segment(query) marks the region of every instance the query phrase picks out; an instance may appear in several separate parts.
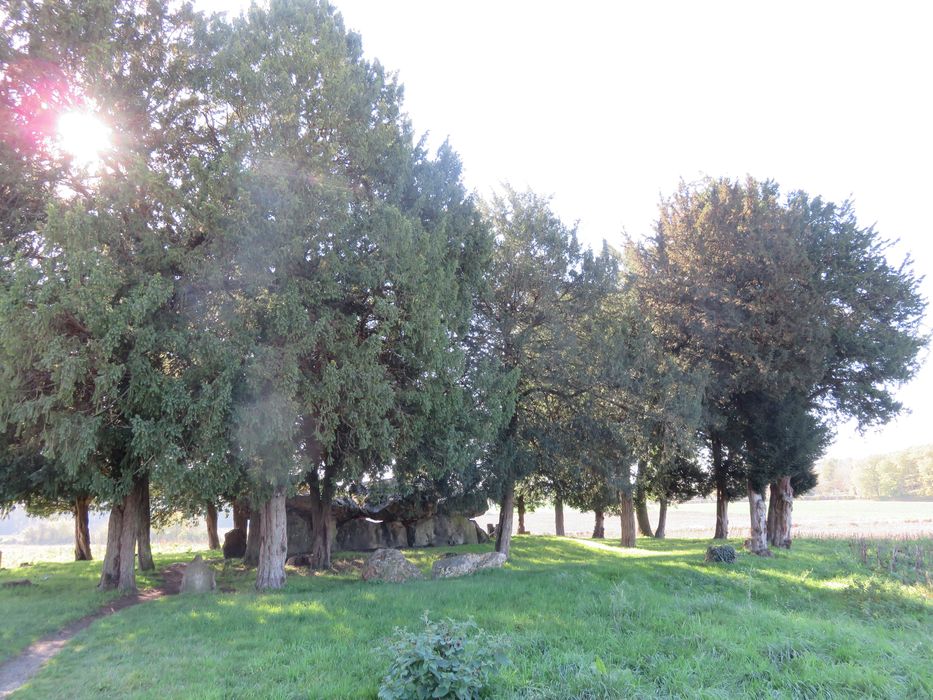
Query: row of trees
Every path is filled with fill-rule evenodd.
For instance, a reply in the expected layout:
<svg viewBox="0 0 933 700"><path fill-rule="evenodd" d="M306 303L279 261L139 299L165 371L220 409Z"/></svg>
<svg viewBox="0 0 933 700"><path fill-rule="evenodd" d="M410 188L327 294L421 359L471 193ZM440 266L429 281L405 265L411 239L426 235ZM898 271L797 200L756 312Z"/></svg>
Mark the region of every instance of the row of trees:
<svg viewBox="0 0 933 700"><path fill-rule="evenodd" d="M716 537L728 535L727 503L744 494L750 501L754 552L789 542L792 495L813 486L813 463L827 442L833 417L852 417L864 425L885 421L900 410L889 389L915 372L923 304L909 266L891 267L876 232L858 226L852 211L797 192L783 199L772 182L713 180L682 188L662 205L655 235L620 249L584 250L542 197L508 190L485 204L465 191L456 154L446 144L433 156L414 138L397 81L362 56L361 44L329 6L306 0L275 0L234 20L204 17L186 6L128 0L85 4L57 0L13 3L5 17L0 59L2 246L0 369L0 503L73 508L81 521L91 501L111 510L101 586L135 589L134 559L149 567L148 534L153 515L209 513L230 504L239 523L250 516L250 539L258 543L257 587L280 588L285 581L285 497L296 490L312 497L313 566L329 567L332 501L389 472L400 488L464 497L480 493L501 503L496 548L508 555L515 508L544 498L623 518L623 543L632 546L645 499L676 502L715 488L719 502ZM97 171L80 168L56 147L50 125L58 113L90 106L113 127L114 143ZM772 513L768 519L763 495L770 484Z"/></svg>
<svg viewBox="0 0 933 700"><path fill-rule="evenodd" d="M933 498L933 446L928 445L894 452L859 458L840 459L836 458L823 460L818 467L819 483L814 490L814 495L837 498L911 498L926 499Z"/></svg>

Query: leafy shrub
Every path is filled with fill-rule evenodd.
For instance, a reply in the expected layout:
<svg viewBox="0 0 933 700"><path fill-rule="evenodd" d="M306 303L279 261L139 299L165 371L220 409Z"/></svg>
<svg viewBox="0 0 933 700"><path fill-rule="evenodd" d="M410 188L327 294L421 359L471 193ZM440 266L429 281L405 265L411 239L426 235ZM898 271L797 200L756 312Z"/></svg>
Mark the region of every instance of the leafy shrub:
<svg viewBox="0 0 933 700"><path fill-rule="evenodd" d="M426 612L423 617L424 629L418 632L411 632L395 628L396 639L389 644L385 652L391 660L390 668L381 685L378 695L380 700L411 700L434 699L469 700L483 697L493 674L509 662L505 655L505 645L503 641L484 632L472 621L456 622L449 619L432 623Z"/></svg>

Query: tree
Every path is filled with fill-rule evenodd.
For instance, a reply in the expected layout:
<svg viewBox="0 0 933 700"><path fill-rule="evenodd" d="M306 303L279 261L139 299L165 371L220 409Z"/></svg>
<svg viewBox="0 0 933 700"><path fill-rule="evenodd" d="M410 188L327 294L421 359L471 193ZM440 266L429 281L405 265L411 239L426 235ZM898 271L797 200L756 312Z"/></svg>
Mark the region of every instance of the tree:
<svg viewBox="0 0 933 700"><path fill-rule="evenodd" d="M166 478L191 469L183 446L199 442L201 398L187 394L182 378L190 328L186 325L184 279L199 266L203 232L196 230L186 206L191 195L191 167L203 152L205 131L197 95L190 82L207 60L192 48L199 17L186 6L171 10L158 4L127 1L78 6L65 2L18 3L6 19L6 66L42 63L55 77L55 99L45 102L53 113L29 112L36 119L28 127L44 137L33 141L32 163L49 163L43 180L55 184L42 216L18 217L12 241L6 241L0 313L7 332L0 347L4 379L0 402L0 418L18 445L30 446L68 479L88 480L92 493L112 509L100 587L135 591L135 552L138 539L144 564L148 525L146 494L150 477ZM48 129L64 106L94 111L113 129L113 146L95 173L59 155ZM34 81L35 72L4 71L23 82L5 85L14 104L21 105L41 94L47 83ZM199 388L199 395L211 393L208 385ZM206 455L216 445L206 442Z"/></svg>
<svg viewBox="0 0 933 700"><path fill-rule="evenodd" d="M313 567L330 567L330 505L341 486L383 475L390 467L406 473L451 467L447 461L434 468L425 457L443 450L448 459L462 459L477 448L468 444L455 456L456 419L443 437L426 435L427 428L472 406L463 377L469 373L459 337L470 317L474 286L488 250L487 234L460 182L459 162L447 146L433 159L412 141L411 127L401 110L401 87L377 64L364 60L359 36L346 32L339 15L327 4L282 1L214 28L219 49L210 81L218 115L214 126L225 153L224 170L217 173L211 198L222 239L204 294L220 322L214 328L242 358L232 390L229 450L246 475L256 511L261 512L258 588L277 588L284 584L285 496L292 488L306 489L312 499Z"/></svg>
<svg viewBox="0 0 933 700"><path fill-rule="evenodd" d="M484 459L487 490L501 505L495 550L509 555L516 483L532 473L539 464L542 453L535 439L550 425L548 405L570 400L585 389L575 382L581 376L579 342L572 321L592 307L601 294L602 263L578 245L574 230L565 226L551 211L547 200L536 195L507 189L503 196L495 197L486 208L486 217L496 243L487 273L487 294L481 298L473 330L474 343L491 356L491 367L498 369L505 419Z"/></svg>
<svg viewBox="0 0 933 700"><path fill-rule="evenodd" d="M900 409L889 390L915 372L917 353L926 340L918 332L924 306L908 264L894 269L884 258L885 245L871 229L859 229L849 205L838 207L796 192L781 202L776 184L747 179L744 183L709 179L692 188L684 185L663 204L655 237L646 244L632 247L640 298L663 345L691 366L709 366L711 379L705 396L704 433L709 440L718 503L717 536L726 536L726 503L740 477L726 467L745 468L749 449L741 432L749 417L743 413L740 396L765 394L779 401L791 394L807 397L818 414L856 418L862 426L887 420ZM745 477L752 513L761 514L761 485ZM726 444L730 459L723 457Z"/></svg>

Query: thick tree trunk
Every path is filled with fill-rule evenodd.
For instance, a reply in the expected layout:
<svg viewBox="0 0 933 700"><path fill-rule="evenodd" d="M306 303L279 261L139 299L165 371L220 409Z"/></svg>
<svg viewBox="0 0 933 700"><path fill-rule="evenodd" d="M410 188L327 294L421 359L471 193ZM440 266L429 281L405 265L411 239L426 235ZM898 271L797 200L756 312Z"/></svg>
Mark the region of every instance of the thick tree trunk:
<svg viewBox="0 0 933 700"><path fill-rule="evenodd" d="M207 528L209 549L214 550L220 549L221 546L218 533L218 513L216 508L212 503L208 503L206 507L205 519Z"/></svg>
<svg viewBox="0 0 933 700"><path fill-rule="evenodd" d="M514 483L509 483L506 487L500 506L500 512L495 545L495 551L505 554L508 559L510 552L510 547L513 521L514 499Z"/></svg>
<svg viewBox="0 0 933 700"><path fill-rule="evenodd" d="M621 545L624 547L636 547L636 533L635 512L633 498L631 490L624 490L620 492L621 518Z"/></svg>
<svg viewBox="0 0 933 700"><path fill-rule="evenodd" d="M750 537L746 545L748 550L756 555L767 556L771 555L767 543L766 510L766 505L762 494L749 482L748 487L748 495L750 510Z"/></svg>
<svg viewBox="0 0 933 700"><path fill-rule="evenodd" d="M260 544L262 527L261 516L261 509L254 506L250 512L247 539L247 547L243 559L243 563L247 566L253 567L258 565L260 553Z"/></svg>
<svg viewBox="0 0 933 700"><path fill-rule="evenodd" d="M233 529L241 529L245 534L248 530L248 525L250 514L250 508L248 502L242 498L238 498L233 501L232 507Z"/></svg>
<svg viewBox="0 0 933 700"><path fill-rule="evenodd" d="M592 538L597 539L605 539L604 512L598 509L595 513L595 523Z"/></svg>
<svg viewBox="0 0 933 700"><path fill-rule="evenodd" d="M151 512L148 474L138 479L139 489L139 500L138 523L137 527L139 566L141 571L150 571L155 569L151 548Z"/></svg>
<svg viewBox="0 0 933 700"><path fill-rule="evenodd" d="M643 460L639 460L637 464L636 482L634 489L634 500L638 529L641 535L648 537L654 536L649 517L644 489L644 482L647 463Z"/></svg>
<svg viewBox="0 0 933 700"><path fill-rule="evenodd" d="M107 546L98 588L105 590L116 589L124 593L136 593L135 568L135 555L141 495L141 486L138 481L129 493L118 503L114 504L109 517Z"/></svg>
<svg viewBox="0 0 933 700"><path fill-rule="evenodd" d="M646 502L644 498L635 498L634 500L638 530L644 536L653 537L654 533L651 526Z"/></svg>
<svg viewBox="0 0 933 700"><path fill-rule="evenodd" d="M285 564L287 552L287 543L285 494L283 489L278 489L261 507L261 527L259 561L257 573L256 588L261 591L280 589L285 586Z"/></svg>
<svg viewBox="0 0 933 700"><path fill-rule="evenodd" d="M555 532L557 536L565 536L564 512L562 496L556 496L554 505L555 509Z"/></svg>
<svg viewBox="0 0 933 700"><path fill-rule="evenodd" d="M516 500L517 511L518 515L518 529L517 534L528 534L525 527L525 500L523 495L519 495Z"/></svg>
<svg viewBox="0 0 933 700"><path fill-rule="evenodd" d="M791 530L792 526L793 490L790 477L782 477L777 481L771 483L767 525L768 543L773 546L781 548L790 548L792 540Z"/></svg>
<svg viewBox="0 0 933 700"><path fill-rule="evenodd" d="M79 497L75 499L74 515L75 527L75 561L87 561L93 559L90 546L89 523L89 511L90 497Z"/></svg>
<svg viewBox="0 0 933 700"><path fill-rule="evenodd" d="M312 506L312 535L311 568L315 570L329 570L332 564L331 555L332 530L334 526L331 515L331 504L329 499L323 499L317 492L317 488L311 488Z"/></svg>
<svg viewBox="0 0 933 700"><path fill-rule="evenodd" d="M102 570L98 588L102 590L108 590L116 588L120 581L120 559L121 555L120 544L123 529L124 509L126 499L125 498L118 503L114 503L111 509L108 521L108 531Z"/></svg>
<svg viewBox="0 0 933 700"><path fill-rule="evenodd" d="M722 443L719 439L713 438L711 446L714 479L716 484L716 518L714 539L728 539L728 497L726 476L723 471Z"/></svg>
<svg viewBox="0 0 933 700"><path fill-rule="evenodd" d="M668 506L668 502L666 498L661 498L659 502L659 518L657 528L655 532L654 537L658 539L664 539L666 534L666 518Z"/></svg>

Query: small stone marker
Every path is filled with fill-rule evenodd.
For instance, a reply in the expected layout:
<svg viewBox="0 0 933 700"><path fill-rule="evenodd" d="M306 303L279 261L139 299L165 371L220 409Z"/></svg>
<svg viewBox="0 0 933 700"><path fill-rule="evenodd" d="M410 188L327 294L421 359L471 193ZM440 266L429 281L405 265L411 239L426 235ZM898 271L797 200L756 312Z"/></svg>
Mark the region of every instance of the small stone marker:
<svg viewBox="0 0 933 700"><path fill-rule="evenodd" d="M306 567L311 566L312 562L311 556L308 554L301 554L290 557L286 560L286 565L297 568Z"/></svg>
<svg viewBox="0 0 933 700"><path fill-rule="evenodd" d="M719 546L711 546L706 550L705 562L735 563L737 556L736 550L730 545L721 545Z"/></svg>
<svg viewBox="0 0 933 700"><path fill-rule="evenodd" d="M483 569L494 568L501 568L506 561L506 555L497 551L484 554L464 554L444 557L434 562L432 569L432 575L433 579L459 577L469 575Z"/></svg>
<svg viewBox="0 0 933 700"><path fill-rule="evenodd" d="M425 578L417 566L407 560L401 552L395 549L378 549L366 561L361 571L361 578L366 581L383 581L395 583L399 583L411 580L419 580Z"/></svg>
<svg viewBox="0 0 933 700"><path fill-rule="evenodd" d="M197 555L192 562L186 566L183 574L180 591L182 593L204 593L216 590L216 584L214 571L209 564L202 559L201 555Z"/></svg>

